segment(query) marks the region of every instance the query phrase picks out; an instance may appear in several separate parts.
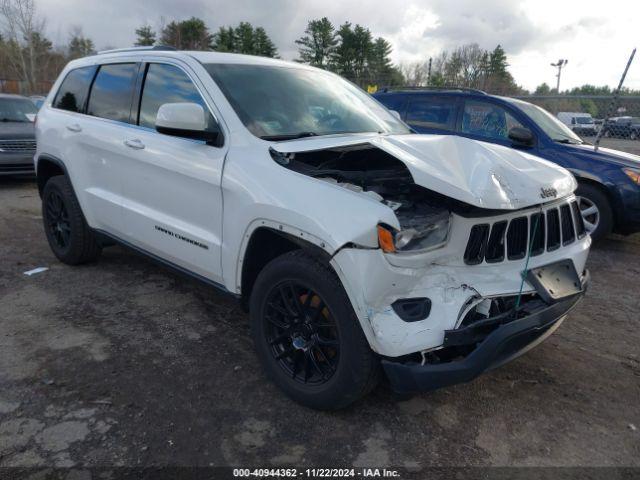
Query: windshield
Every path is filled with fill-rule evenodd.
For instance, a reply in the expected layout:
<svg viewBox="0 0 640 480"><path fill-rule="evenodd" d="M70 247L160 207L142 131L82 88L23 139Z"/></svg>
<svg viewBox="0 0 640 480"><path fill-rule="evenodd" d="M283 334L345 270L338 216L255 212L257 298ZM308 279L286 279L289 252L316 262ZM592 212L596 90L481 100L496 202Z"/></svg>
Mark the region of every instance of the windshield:
<svg viewBox="0 0 640 480"><path fill-rule="evenodd" d="M589 117L577 117L576 120L577 124L585 125L586 124L592 124L594 123L593 118Z"/></svg>
<svg viewBox="0 0 640 480"><path fill-rule="evenodd" d="M333 74L304 68L262 65L224 64L204 64L206 69L223 92L242 122L254 135L267 140L283 140L307 136L362 132L397 133L411 133L407 127L367 94L348 82Z"/></svg>
<svg viewBox="0 0 640 480"><path fill-rule="evenodd" d="M5 122L22 122L24 123L31 122L37 112L36 108L30 100L18 98L0 98L0 121Z"/></svg>
<svg viewBox="0 0 640 480"><path fill-rule="evenodd" d="M573 131L545 110L537 106L527 102L510 99L508 100L519 108L540 128L554 141L580 144L584 143Z"/></svg>

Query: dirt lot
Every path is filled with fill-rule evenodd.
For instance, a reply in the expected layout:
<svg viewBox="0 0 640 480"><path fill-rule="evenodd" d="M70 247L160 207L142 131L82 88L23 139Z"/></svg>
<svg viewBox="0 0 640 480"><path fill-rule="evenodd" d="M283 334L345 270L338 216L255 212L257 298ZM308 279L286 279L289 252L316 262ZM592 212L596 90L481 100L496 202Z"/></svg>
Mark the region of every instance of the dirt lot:
<svg viewBox="0 0 640 480"><path fill-rule="evenodd" d="M584 302L548 341L518 360L471 383L400 401L383 387L347 411L336 413L314 412L292 403L265 379L253 351L246 316L235 301L206 286L177 275L121 247L107 248L98 264L72 268L59 263L50 252L42 231L38 194L32 182L0 179L0 466L90 466L206 465L265 466L292 464L310 466L394 466L414 469L447 465L640 466L640 237L612 238L593 250L589 263L594 283ZM50 270L28 277L22 272L42 266Z"/></svg>

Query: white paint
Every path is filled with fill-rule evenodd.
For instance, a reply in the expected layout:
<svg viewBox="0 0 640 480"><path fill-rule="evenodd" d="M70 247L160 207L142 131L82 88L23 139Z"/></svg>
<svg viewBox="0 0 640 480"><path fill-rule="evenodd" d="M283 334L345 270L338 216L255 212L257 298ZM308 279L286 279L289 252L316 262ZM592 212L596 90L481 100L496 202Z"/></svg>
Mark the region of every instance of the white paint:
<svg viewBox="0 0 640 480"><path fill-rule="evenodd" d="M49 268L47 267L38 267L31 270L26 271L25 270L24 275L31 276L49 270Z"/></svg>

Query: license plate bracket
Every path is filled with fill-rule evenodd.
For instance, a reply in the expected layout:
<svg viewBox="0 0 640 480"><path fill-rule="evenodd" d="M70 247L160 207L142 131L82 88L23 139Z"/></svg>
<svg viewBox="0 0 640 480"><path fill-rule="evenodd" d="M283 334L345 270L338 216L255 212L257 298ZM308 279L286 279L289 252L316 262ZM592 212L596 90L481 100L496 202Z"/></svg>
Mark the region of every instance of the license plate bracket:
<svg viewBox="0 0 640 480"><path fill-rule="evenodd" d="M554 303L564 298L572 296L582 292L582 286L580 277L571 259L566 259L529 270L526 277L528 281L536 289L542 300L549 304Z"/></svg>

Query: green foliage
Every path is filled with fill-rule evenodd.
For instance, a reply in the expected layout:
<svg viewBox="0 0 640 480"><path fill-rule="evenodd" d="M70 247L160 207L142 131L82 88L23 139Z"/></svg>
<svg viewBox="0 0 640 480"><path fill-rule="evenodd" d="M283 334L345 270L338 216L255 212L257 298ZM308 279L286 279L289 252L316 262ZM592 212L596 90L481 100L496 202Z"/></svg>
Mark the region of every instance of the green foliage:
<svg viewBox="0 0 640 480"><path fill-rule="evenodd" d="M254 28L249 22L241 22L237 27L220 27L218 31L213 36L211 44L211 48L216 51L238 53L276 58L278 55L277 49L262 26Z"/></svg>
<svg viewBox="0 0 640 480"><path fill-rule="evenodd" d="M226 28L224 27L220 27L217 33L214 34L213 38L212 49L221 52L236 52L236 37L235 30L231 27Z"/></svg>
<svg viewBox="0 0 640 480"><path fill-rule="evenodd" d="M153 46L156 41L156 33L150 25L144 25L139 28L135 30L137 37L135 44L135 46Z"/></svg>
<svg viewBox="0 0 640 480"><path fill-rule="evenodd" d="M80 31L72 36L69 42L68 47L68 55L70 59L74 59L84 57L95 53L95 49L94 44L92 40L82 35Z"/></svg>
<svg viewBox="0 0 640 480"><path fill-rule="evenodd" d="M534 92L535 95L549 95L551 91L551 88L546 82L541 84L537 87L536 88Z"/></svg>
<svg viewBox="0 0 640 480"><path fill-rule="evenodd" d="M192 16L190 19L182 21L172 21L161 31L160 44L171 46L181 50L209 50L212 39L212 36L203 20Z"/></svg>
<svg viewBox="0 0 640 480"><path fill-rule="evenodd" d="M299 62L306 63L319 68L328 68L333 63L338 43L338 39L333 25L326 16L318 20L313 20L309 21L304 35L294 42L299 45Z"/></svg>
<svg viewBox="0 0 640 480"><path fill-rule="evenodd" d="M380 37L374 39L369 29L359 25L354 26L349 22L343 23L336 32L331 22L326 18L309 21L304 35L297 40L299 55L298 61L333 71L364 87L371 85L398 85L404 83L404 77L400 69L394 67L390 58L392 48L389 42Z"/></svg>

